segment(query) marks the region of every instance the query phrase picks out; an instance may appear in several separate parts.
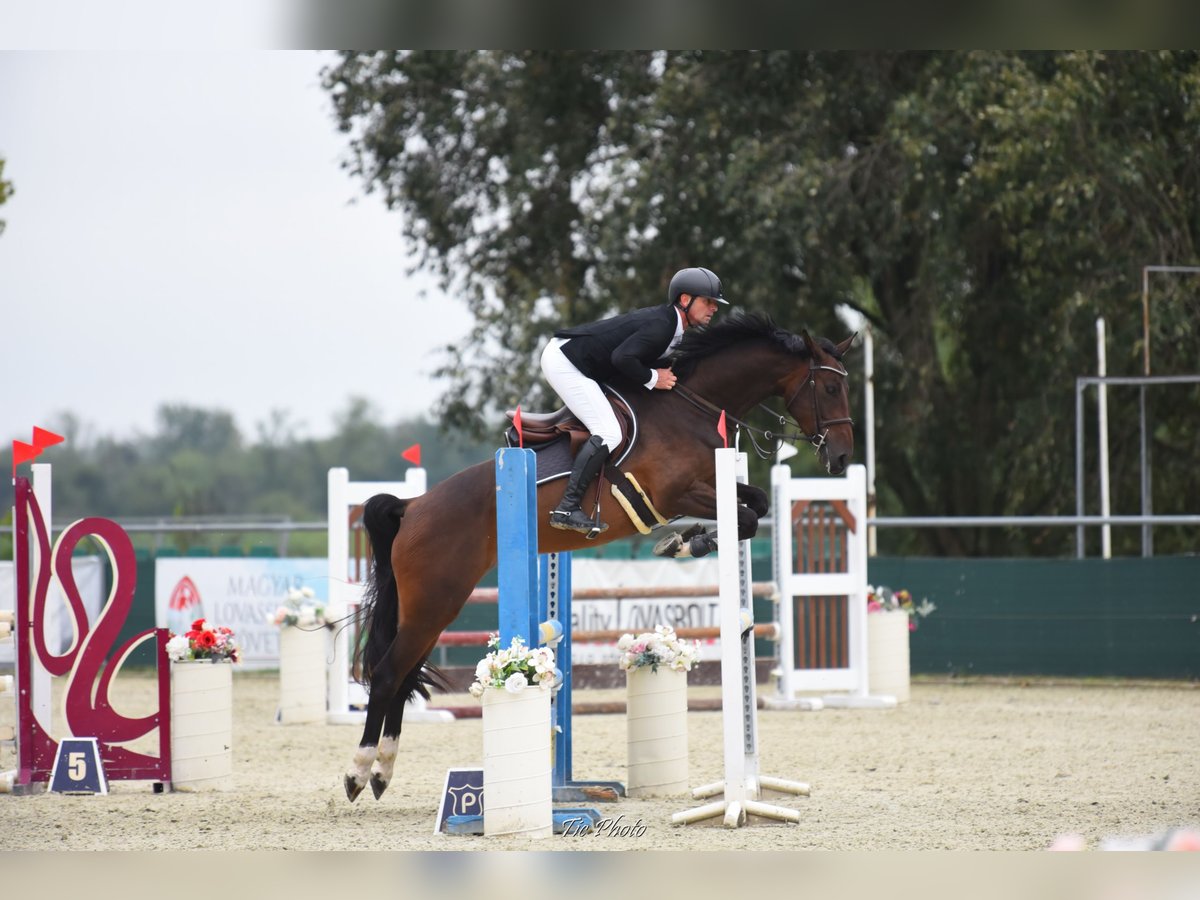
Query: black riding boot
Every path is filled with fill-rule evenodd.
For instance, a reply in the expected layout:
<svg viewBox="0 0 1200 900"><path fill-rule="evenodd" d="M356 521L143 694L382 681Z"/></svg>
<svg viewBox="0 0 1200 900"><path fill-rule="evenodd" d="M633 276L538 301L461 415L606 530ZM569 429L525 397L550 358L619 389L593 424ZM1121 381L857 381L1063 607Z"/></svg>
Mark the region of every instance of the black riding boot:
<svg viewBox="0 0 1200 900"><path fill-rule="evenodd" d="M582 447L575 459L566 490L557 508L550 513L550 523L552 527L587 534L604 532L608 526L589 517L582 511L581 504L586 490L598 474L610 453L599 436L592 435Z"/></svg>

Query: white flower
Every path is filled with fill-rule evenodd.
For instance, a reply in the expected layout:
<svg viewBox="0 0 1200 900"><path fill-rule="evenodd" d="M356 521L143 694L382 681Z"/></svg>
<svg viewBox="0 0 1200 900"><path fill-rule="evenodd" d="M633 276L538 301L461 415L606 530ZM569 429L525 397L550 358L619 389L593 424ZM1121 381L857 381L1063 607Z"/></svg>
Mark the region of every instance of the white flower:
<svg viewBox="0 0 1200 900"><path fill-rule="evenodd" d="M473 697L479 698L484 694L484 687L480 682L476 681L469 686L469 692Z"/></svg>
<svg viewBox="0 0 1200 900"><path fill-rule="evenodd" d="M475 671L476 678L480 681L485 681L490 679L491 673L491 662L490 658L486 657L478 662Z"/></svg>
<svg viewBox="0 0 1200 900"><path fill-rule="evenodd" d="M315 593L311 587L306 586L301 589L300 593L302 597L308 599L312 599L315 595Z"/></svg>
<svg viewBox="0 0 1200 900"><path fill-rule="evenodd" d="M520 672L515 672L508 677L504 683L504 688L508 693L517 694L521 692L527 687L528 683L527 679L524 673Z"/></svg>
<svg viewBox="0 0 1200 900"><path fill-rule="evenodd" d="M178 661L188 658L189 654L189 641L187 637L182 635L175 635L168 640L166 647L166 651L170 659Z"/></svg>
<svg viewBox="0 0 1200 900"><path fill-rule="evenodd" d="M689 643L679 639L671 626L657 625L653 632L645 632L636 636L629 634L622 635L617 645L622 652L618 660L619 668L626 671L639 666L649 666L656 671L659 666L666 666L674 670L689 671L698 654L698 642Z"/></svg>

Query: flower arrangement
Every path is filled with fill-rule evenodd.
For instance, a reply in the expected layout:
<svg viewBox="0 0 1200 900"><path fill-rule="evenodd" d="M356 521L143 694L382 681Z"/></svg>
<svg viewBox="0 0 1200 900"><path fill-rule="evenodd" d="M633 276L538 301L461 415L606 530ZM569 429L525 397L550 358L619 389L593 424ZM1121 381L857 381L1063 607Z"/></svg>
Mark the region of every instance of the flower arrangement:
<svg viewBox="0 0 1200 900"><path fill-rule="evenodd" d="M275 611L266 615L267 623L278 627L297 626L303 628L323 627L327 625L325 604L315 598L314 591L309 587L289 589L284 603L277 607Z"/></svg>
<svg viewBox="0 0 1200 900"><path fill-rule="evenodd" d="M867 600L869 613L903 610L909 617L909 630L916 630L918 620L929 615L936 610L936 606L924 597L919 604L914 604L910 592L905 589L896 591L886 586L874 587L867 585Z"/></svg>
<svg viewBox="0 0 1200 900"><path fill-rule="evenodd" d="M678 638L673 628L669 626L657 625L654 631L637 635L625 634L618 640L617 647L621 654L617 665L623 670L649 666L656 673L660 665L679 671L688 672L699 657L699 641L687 642Z"/></svg>
<svg viewBox="0 0 1200 900"><path fill-rule="evenodd" d="M166 647L168 657L174 661L198 660L239 662L239 651L232 630L226 627L209 627L204 617L194 621L191 629L183 635L170 634Z"/></svg>
<svg viewBox="0 0 1200 900"><path fill-rule="evenodd" d="M476 698L481 697L487 688L502 688L510 693L521 693L527 686L535 685L546 691L554 687L557 679L554 652L549 647L527 648L521 637L515 637L507 649L500 649L498 634L492 633L487 644L491 651L476 665L476 680L469 686L469 692Z"/></svg>

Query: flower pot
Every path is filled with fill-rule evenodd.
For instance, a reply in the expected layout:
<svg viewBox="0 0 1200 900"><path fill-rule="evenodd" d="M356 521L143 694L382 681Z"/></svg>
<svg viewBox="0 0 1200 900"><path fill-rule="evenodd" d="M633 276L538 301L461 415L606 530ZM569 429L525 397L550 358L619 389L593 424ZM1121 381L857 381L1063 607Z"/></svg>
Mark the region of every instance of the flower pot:
<svg viewBox="0 0 1200 900"><path fill-rule="evenodd" d="M487 688L483 694L484 812L484 835L519 834L537 838L548 837L552 832L552 768L550 691L532 686L516 694L497 688Z"/></svg>
<svg viewBox="0 0 1200 900"><path fill-rule="evenodd" d="M687 672L660 667L656 673L650 667L638 667L627 670L627 763L626 792L630 797L659 797L685 795L688 789Z"/></svg>
<svg viewBox="0 0 1200 900"><path fill-rule="evenodd" d="M893 695L898 703L908 702L910 695L909 642L909 614L902 609L869 613L867 617L868 645L868 681L870 694Z"/></svg>
<svg viewBox="0 0 1200 900"><path fill-rule="evenodd" d="M313 626L311 630L286 625L279 633L280 659L279 677L280 681L279 723L287 724L324 723L326 710L327 629Z"/></svg>
<svg viewBox="0 0 1200 900"><path fill-rule="evenodd" d="M171 752L172 786L174 790L187 791L229 790L232 786L232 665L229 661L190 660L171 662L170 688Z"/></svg>

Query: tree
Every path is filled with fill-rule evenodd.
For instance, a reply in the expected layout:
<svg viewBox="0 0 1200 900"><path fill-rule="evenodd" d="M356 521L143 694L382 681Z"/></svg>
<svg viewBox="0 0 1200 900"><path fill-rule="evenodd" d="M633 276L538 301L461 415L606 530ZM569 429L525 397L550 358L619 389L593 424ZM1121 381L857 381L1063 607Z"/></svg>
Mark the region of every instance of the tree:
<svg viewBox="0 0 1200 900"><path fill-rule="evenodd" d="M839 305L865 315L876 333L880 503L883 514L1044 514L1073 512L1073 380L1094 370L1094 317L1109 319L1111 373L1140 372L1139 270L1148 262L1193 262L1200 223L1200 169L1193 147L1199 116L1200 58L1195 52L1077 53L709 52L705 53L460 52L347 54L324 74L341 127L351 135L351 170L404 216L406 233L448 287L462 291L476 319L472 349L441 369L453 381L441 408L448 421L477 425L494 405L537 396L536 351L553 327L660 300L671 272L682 265L705 264L719 272L734 303L767 311L789 327L840 335ZM883 536L892 550L946 553L1066 552L1070 529L1013 532L946 529ZM1197 396L1193 391L1177 405L1156 405L1155 452L1171 458L1194 451ZM1158 321L1170 335L1171 364L1194 371L1199 338L1179 291L1163 291ZM1200 488L1194 465L1155 468L1156 509L1164 512ZM1136 509L1136 447L1126 426L1113 444L1113 470L1131 473L1117 490L1117 509ZM1133 396L1112 396L1111 421L1137 422ZM1117 537L1128 550L1138 538L1131 532Z"/></svg>

